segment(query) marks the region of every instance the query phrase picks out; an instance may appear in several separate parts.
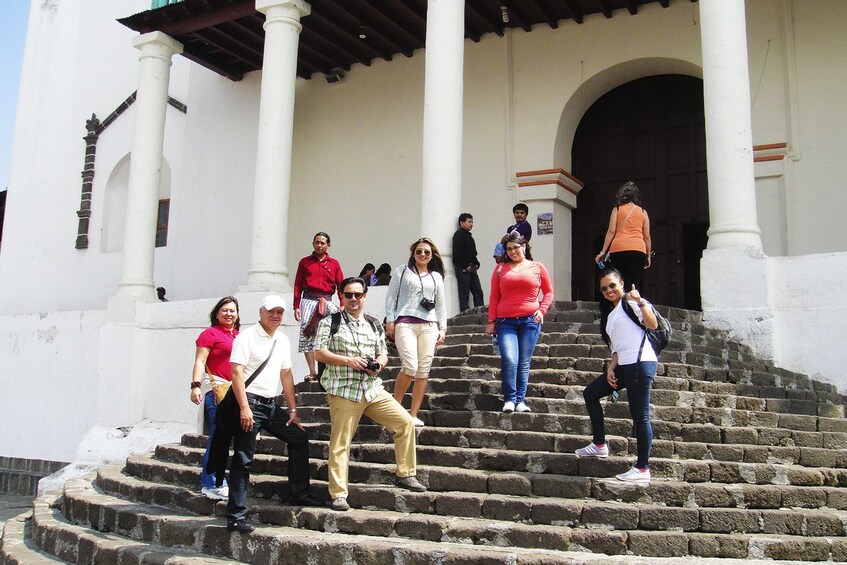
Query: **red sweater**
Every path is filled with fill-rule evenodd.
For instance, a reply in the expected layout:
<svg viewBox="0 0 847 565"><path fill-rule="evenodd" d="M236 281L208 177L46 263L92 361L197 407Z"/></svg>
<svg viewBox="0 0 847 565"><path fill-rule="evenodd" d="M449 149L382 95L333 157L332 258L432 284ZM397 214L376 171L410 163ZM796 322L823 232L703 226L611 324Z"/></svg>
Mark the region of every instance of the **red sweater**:
<svg viewBox="0 0 847 565"><path fill-rule="evenodd" d="M331 294L337 290L341 299L341 291L340 284L344 277L339 262L327 254L321 261L313 254L303 258L299 262L295 277L293 293L293 309L299 309L303 292L309 292L317 294Z"/></svg>
<svg viewBox="0 0 847 565"><path fill-rule="evenodd" d="M492 274L489 307L489 321L493 321L497 318L514 318L532 315L537 311L541 311L542 315L546 313L553 301L554 295L549 275L544 265L539 262L534 262L534 266L530 268L517 273L513 271L510 262L497 267ZM538 296L539 289L543 294L543 298L539 303Z"/></svg>

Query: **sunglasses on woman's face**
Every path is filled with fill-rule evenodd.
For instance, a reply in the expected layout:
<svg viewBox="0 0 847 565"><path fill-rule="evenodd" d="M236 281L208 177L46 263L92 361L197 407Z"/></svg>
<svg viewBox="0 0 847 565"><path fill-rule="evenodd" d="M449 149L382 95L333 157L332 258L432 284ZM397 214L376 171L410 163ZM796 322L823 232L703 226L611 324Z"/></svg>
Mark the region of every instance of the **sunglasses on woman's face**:
<svg viewBox="0 0 847 565"><path fill-rule="evenodd" d="M364 295L364 293L360 292L343 292L343 296L347 299L361 299Z"/></svg>
<svg viewBox="0 0 847 565"><path fill-rule="evenodd" d="M604 286L600 287L601 294L602 293L604 293L608 290L615 290L618 286L618 284L613 282L608 285L609 286Z"/></svg>
<svg viewBox="0 0 847 565"><path fill-rule="evenodd" d="M430 250L422 249L416 249L415 251L415 255L419 255L426 256L432 255Z"/></svg>

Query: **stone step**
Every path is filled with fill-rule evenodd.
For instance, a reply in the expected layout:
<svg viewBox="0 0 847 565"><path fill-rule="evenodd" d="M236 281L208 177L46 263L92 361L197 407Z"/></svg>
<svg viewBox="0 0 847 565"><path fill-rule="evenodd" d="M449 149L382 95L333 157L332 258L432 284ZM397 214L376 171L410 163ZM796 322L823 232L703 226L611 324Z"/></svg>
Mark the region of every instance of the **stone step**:
<svg viewBox="0 0 847 565"><path fill-rule="evenodd" d="M108 533L108 529L97 531L68 522L62 514L60 509L62 498L58 492L44 494L34 500L30 520L27 526L29 530L29 549L33 554L20 563L116 563L125 564L160 563L170 565L211 565L234 562L226 559L219 559L184 549L166 548L134 540Z"/></svg>
<svg viewBox="0 0 847 565"><path fill-rule="evenodd" d="M32 525L32 510L28 510L20 515L12 518L4 523L0 537L0 565L45 565L63 564L67 562L40 550L33 541L31 533Z"/></svg>
<svg viewBox="0 0 847 565"><path fill-rule="evenodd" d="M844 431L847 420L836 418L826 418L787 414L704 408L666 410L678 410L681 415L678 419L688 421L653 420L654 437L668 440L720 444L724 442L723 428L751 428L756 431L751 436L764 439L745 443L821 448L844 449L847 436ZM530 432L538 430L553 433L591 435L591 426L587 415L556 414L531 412L523 413L505 413L493 410L432 410L418 414L426 425L451 428L472 428L484 430L505 430ZM605 418L607 435L631 436L632 422L627 414L612 413ZM304 423L326 423L330 421L328 408L323 406L307 406L299 405L298 414ZM367 424L372 422L364 417L362 421Z"/></svg>
<svg viewBox="0 0 847 565"><path fill-rule="evenodd" d="M340 514L326 508L303 508L265 501L250 501L252 513L260 522L327 531L440 541L457 541L486 545L492 543L561 551L573 547L574 543L595 552L621 553L632 551L647 555L665 556L668 529L674 530L674 555L686 555L693 541L700 557L735 557L713 543L706 554L704 543L718 539L749 543L763 535L773 544L789 546L814 541L819 554L822 547L832 545L836 554L844 551L843 540L831 540L843 527L840 517L832 512L818 511L793 512L764 510L671 508L646 504L600 503L582 500L542 499L527 496L413 493L382 487L354 485L348 499L354 510ZM146 499L165 498L144 492L158 490L159 486L123 475L114 468L98 474L98 485L114 489L103 476L112 473L123 485L117 489ZM775 531L799 531L778 537ZM631 485L618 484L618 488L633 490ZM221 502L214 509L219 512L226 506ZM176 495L174 502L188 498ZM779 556L774 547L773 557Z"/></svg>
<svg viewBox="0 0 847 565"><path fill-rule="evenodd" d="M75 479L65 490L70 519L130 538L171 548L184 547L220 558L229 558L248 563L342 563L430 564L435 556L438 563L450 564L469 563L539 565L585 563L603 565L643 563L662 565L681 565L687 561L677 558L692 546L703 565L730 565L750 562L751 558L778 559L782 556L819 557L826 548L827 556L837 557L843 553L837 542L826 538L764 535L678 533L669 538L667 532L612 532L559 525L543 527L486 520L446 519L437 516L424 521L413 512L379 512L356 510L341 514L325 509L288 507L272 501L249 499L251 520L261 526L249 535L226 532L221 519L210 516L191 516L173 508L167 509L101 494ZM646 561L628 552L640 551L651 558ZM742 561L715 560L731 554ZM558 545L566 550L539 549L547 545ZM142 488L137 484L125 488L136 493ZM784 565L802 561L767 561ZM222 512L225 504L221 501L214 510ZM385 537L388 531L398 532L394 537ZM366 534L348 533L361 530ZM659 557L668 552L672 557Z"/></svg>

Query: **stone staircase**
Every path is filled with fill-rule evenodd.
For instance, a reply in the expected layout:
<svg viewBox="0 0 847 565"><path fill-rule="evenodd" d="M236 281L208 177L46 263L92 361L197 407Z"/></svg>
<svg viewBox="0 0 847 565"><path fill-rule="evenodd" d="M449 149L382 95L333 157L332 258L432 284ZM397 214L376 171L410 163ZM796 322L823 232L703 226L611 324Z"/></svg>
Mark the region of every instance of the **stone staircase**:
<svg viewBox="0 0 847 565"><path fill-rule="evenodd" d="M155 453L133 456L126 463L102 468L93 476L69 481L62 492L38 497L32 511L5 524L0 563L246 563L473 564L645 563L652 564L847 561L847 426L843 397L835 388L757 359L744 347L703 326L699 313L663 308L675 328L673 340L662 356L652 398L655 439L651 466L655 480L648 486L625 485L612 477L631 466L636 448L624 392L618 404L606 404L608 441L613 453L607 460L578 459L572 451L590 442L590 427L581 398L582 388L600 372L608 351L598 335L595 304L559 302L549 314L533 361L528 397L532 413L501 414L499 362L484 331L485 313L481 308L451 319L447 341L438 351L418 435L418 477L430 490L421 494L393 488L393 447L388 433L364 418L351 452L349 512L286 505L285 446L275 439L261 438L251 480L250 518L259 528L248 536L225 530L225 502L211 502L196 491L205 436L185 435L180 444L158 446ZM325 398L315 383L298 385L300 419L310 424L312 494L326 497L329 416ZM396 366L385 377L390 390Z"/></svg>

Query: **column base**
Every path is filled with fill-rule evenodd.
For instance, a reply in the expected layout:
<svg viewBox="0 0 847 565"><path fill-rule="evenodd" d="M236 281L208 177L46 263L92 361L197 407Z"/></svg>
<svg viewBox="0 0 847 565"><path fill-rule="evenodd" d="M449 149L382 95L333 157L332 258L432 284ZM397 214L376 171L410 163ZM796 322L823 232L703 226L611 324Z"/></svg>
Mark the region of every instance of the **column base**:
<svg viewBox="0 0 847 565"><path fill-rule="evenodd" d="M238 293L262 293L266 294L270 293L277 294L289 293L293 290L288 278L288 274L284 273L264 271L249 272L247 282L243 285L238 286Z"/></svg>

